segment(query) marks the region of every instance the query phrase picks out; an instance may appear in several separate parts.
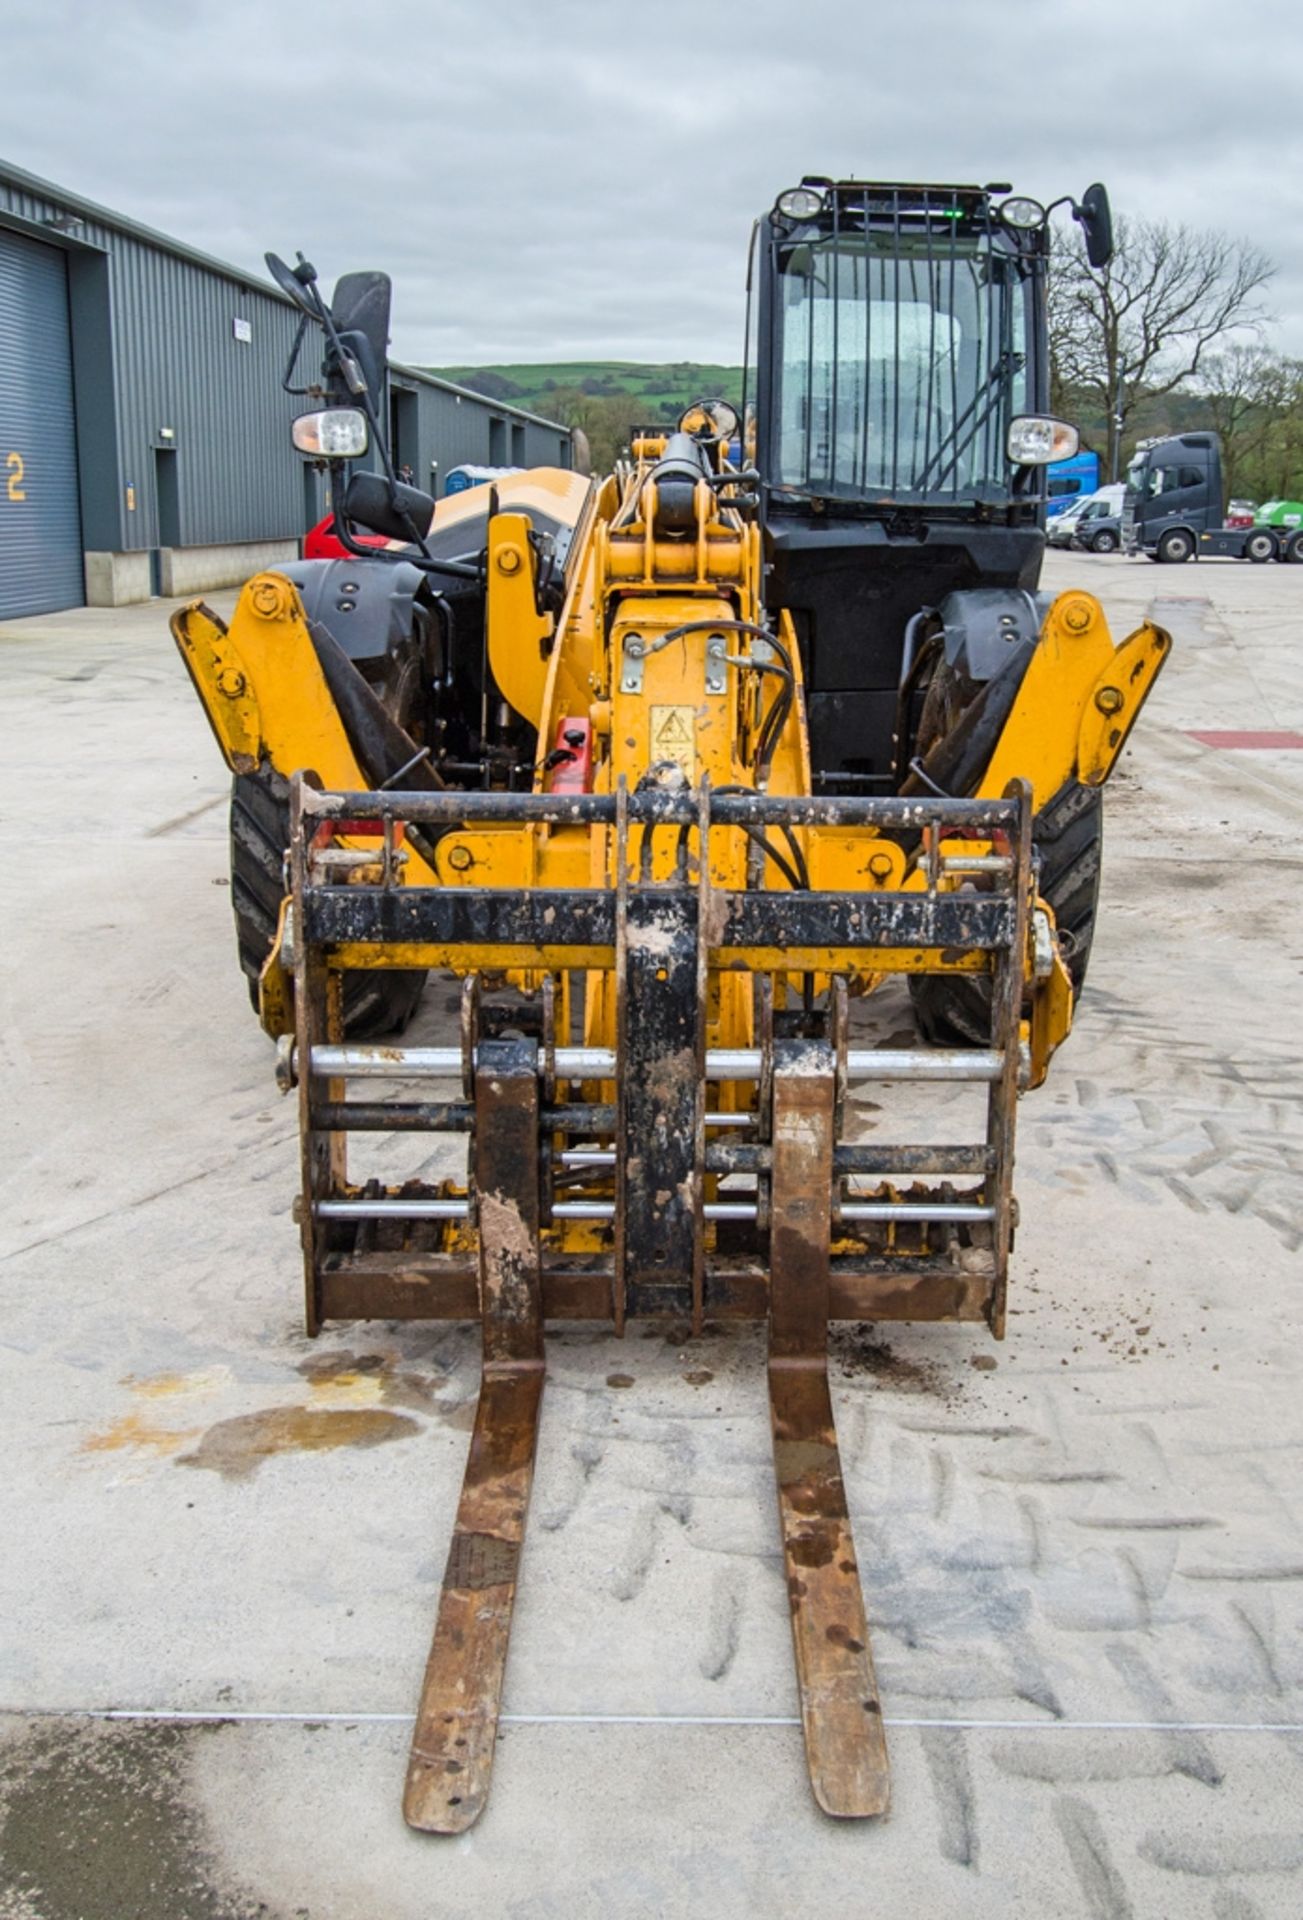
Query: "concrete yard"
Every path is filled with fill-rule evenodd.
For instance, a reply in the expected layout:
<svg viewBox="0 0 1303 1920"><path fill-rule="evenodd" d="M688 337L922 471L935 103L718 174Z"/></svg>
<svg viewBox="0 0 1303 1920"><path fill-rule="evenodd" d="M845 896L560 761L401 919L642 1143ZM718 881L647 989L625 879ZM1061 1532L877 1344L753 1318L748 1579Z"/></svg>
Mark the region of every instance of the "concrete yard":
<svg viewBox="0 0 1303 1920"><path fill-rule="evenodd" d="M0 1908L5 1920L439 1920L683 1915L1268 1920L1303 1914L1303 1347L1296 1331L1303 1276L1302 751L1209 748L1192 730L1303 730L1303 568L1223 563L1160 569L1142 560L1051 554L1047 584L1091 587L1120 638L1148 610L1177 646L1109 794L1103 918L1080 1020L1043 1090L1022 1102L1010 1338L934 1325L836 1334L834 1394L895 1773L888 1821L835 1826L812 1805L798 1728L759 1333L556 1332L492 1797L480 1824L455 1842L409 1834L399 1811L407 1745L478 1384L475 1330L363 1324L304 1338L296 1229L296 1109L275 1091L271 1049L249 1011L230 926L223 768L166 630L166 606L71 613L0 626L4 767L4 1151L0 1278L4 1543L0 1572ZM453 982L431 981L418 1032L446 1032ZM899 992L876 1009L885 1033L909 1022Z"/></svg>

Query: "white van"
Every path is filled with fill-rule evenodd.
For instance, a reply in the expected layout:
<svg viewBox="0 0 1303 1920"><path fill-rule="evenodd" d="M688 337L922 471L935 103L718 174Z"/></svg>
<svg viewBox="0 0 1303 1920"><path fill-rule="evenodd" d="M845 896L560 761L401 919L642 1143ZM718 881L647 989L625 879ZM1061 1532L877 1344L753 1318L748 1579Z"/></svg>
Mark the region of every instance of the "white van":
<svg viewBox="0 0 1303 1920"><path fill-rule="evenodd" d="M1075 543L1095 551L1114 552L1121 546L1119 525L1095 523L1120 522L1125 487L1120 484L1107 486L1078 501L1048 523L1046 536L1050 545L1065 548Z"/></svg>

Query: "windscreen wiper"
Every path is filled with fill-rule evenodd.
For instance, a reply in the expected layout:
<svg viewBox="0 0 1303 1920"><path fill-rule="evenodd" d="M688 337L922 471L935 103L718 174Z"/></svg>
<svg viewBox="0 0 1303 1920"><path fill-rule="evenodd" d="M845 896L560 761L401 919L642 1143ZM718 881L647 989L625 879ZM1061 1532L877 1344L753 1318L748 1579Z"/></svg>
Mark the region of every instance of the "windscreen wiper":
<svg viewBox="0 0 1303 1920"><path fill-rule="evenodd" d="M1008 381L1023 363L1023 356L1003 352L992 366L984 383L955 422L950 431L926 464L917 481L917 491L924 492L933 483L939 488L948 475L955 471L960 460L989 420L1007 390ZM933 480L933 467L937 470Z"/></svg>

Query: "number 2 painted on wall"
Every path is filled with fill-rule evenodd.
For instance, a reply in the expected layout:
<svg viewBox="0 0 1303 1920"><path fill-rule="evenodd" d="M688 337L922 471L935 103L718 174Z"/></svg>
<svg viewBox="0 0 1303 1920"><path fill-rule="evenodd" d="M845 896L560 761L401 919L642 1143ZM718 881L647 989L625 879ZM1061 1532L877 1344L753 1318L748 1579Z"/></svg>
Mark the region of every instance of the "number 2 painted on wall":
<svg viewBox="0 0 1303 1920"><path fill-rule="evenodd" d="M26 501L27 495L22 484L25 473L25 464L21 453L14 451L6 455L6 465L9 470L7 485L7 496L9 500L16 502Z"/></svg>

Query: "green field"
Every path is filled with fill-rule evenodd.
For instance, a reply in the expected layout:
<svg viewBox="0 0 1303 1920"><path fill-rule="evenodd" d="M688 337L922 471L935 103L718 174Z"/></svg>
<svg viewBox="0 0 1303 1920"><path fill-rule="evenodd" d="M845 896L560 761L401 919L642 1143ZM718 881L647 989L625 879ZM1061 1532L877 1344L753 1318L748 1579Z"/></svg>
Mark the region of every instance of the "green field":
<svg viewBox="0 0 1303 1920"><path fill-rule="evenodd" d="M644 404L649 421L672 417L700 398L724 398L736 404L741 403L742 368L693 363L631 363L614 361L431 368L430 372L487 395L550 416L562 400L579 394L594 399L632 398Z"/></svg>

